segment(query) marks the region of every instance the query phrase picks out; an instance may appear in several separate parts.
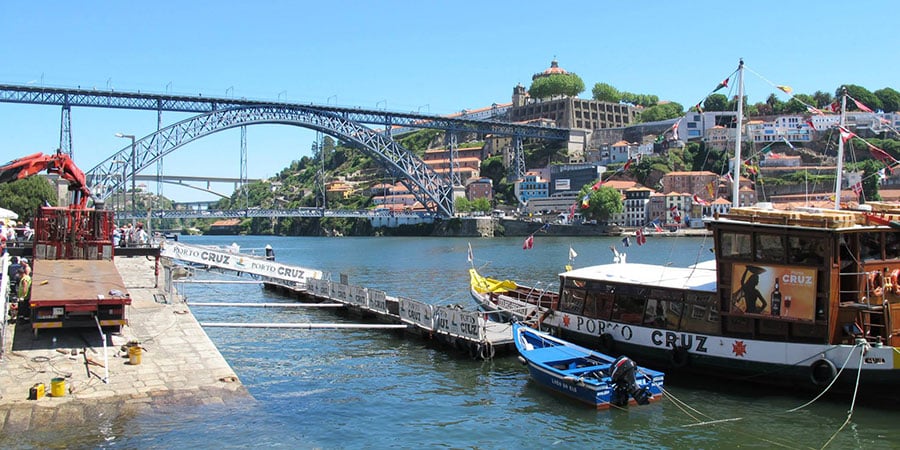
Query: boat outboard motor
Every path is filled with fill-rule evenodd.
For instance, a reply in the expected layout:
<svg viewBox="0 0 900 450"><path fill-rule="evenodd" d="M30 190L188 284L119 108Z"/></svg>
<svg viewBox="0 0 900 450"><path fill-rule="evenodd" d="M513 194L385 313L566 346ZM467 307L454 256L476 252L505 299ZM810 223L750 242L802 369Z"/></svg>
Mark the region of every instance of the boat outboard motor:
<svg viewBox="0 0 900 450"><path fill-rule="evenodd" d="M617 406L627 406L629 396L633 397L639 405L645 405L649 403L650 393L648 388L641 388L637 386L635 374L637 366L632 360L625 356L621 356L614 361L610 375L614 390L611 399L611 403Z"/></svg>

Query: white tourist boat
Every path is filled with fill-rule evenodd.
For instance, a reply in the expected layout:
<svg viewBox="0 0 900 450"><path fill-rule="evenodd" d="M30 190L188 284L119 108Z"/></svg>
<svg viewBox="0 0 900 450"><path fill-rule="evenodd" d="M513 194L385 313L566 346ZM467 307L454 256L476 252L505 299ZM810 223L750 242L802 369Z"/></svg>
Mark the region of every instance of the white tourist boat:
<svg viewBox="0 0 900 450"><path fill-rule="evenodd" d="M472 295L483 309L502 312L550 330L560 337L609 354L626 354L650 366L666 367L669 374L685 371L740 379L744 381L822 389L832 385L847 391L858 388L881 395L900 383L900 205L869 203L871 211L817 210L783 211L764 205L737 207L705 223L714 238L715 259L684 268L649 264L615 263L575 269L560 274L560 292L549 295L512 282L484 278L472 269ZM735 161L740 161L739 145ZM835 197L840 198L839 182Z"/></svg>

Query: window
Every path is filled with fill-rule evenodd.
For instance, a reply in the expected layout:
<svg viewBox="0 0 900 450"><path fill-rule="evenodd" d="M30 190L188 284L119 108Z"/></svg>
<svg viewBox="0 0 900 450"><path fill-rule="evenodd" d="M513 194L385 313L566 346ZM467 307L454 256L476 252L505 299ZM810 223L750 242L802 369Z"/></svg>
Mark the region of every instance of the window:
<svg viewBox="0 0 900 450"><path fill-rule="evenodd" d="M747 259L751 259L751 242L750 235L745 233L727 232L722 232L718 248L722 256L726 257Z"/></svg>
<svg viewBox="0 0 900 450"><path fill-rule="evenodd" d="M644 309L646 294L638 291L628 290L623 289L616 298L611 317L612 320L631 324L640 325L642 320Z"/></svg>
<svg viewBox="0 0 900 450"><path fill-rule="evenodd" d="M779 262L783 262L785 259L785 248L782 236L762 233L758 233L756 236L756 259L760 261Z"/></svg>
<svg viewBox="0 0 900 450"><path fill-rule="evenodd" d="M683 305L684 313L682 317L680 330L688 332L711 334L718 334L720 331L720 323L718 311L718 306L715 300L713 293L702 293L690 292L685 294L685 301Z"/></svg>
<svg viewBox="0 0 900 450"><path fill-rule="evenodd" d="M613 308L614 298L613 294L592 290L586 297L583 316L590 318L608 320L611 312Z"/></svg>
<svg viewBox="0 0 900 450"><path fill-rule="evenodd" d="M788 260L790 263L807 265L820 266L824 264L825 260L825 244L824 240L816 238L791 236L788 239Z"/></svg>
<svg viewBox="0 0 900 450"><path fill-rule="evenodd" d="M860 235L860 256L862 260L869 260L882 259L881 254L881 240L880 242L881 233L864 233Z"/></svg>
<svg viewBox="0 0 900 450"><path fill-rule="evenodd" d="M560 302L560 311L562 312L581 315L584 306L585 292L583 289L571 288L564 289L562 298Z"/></svg>

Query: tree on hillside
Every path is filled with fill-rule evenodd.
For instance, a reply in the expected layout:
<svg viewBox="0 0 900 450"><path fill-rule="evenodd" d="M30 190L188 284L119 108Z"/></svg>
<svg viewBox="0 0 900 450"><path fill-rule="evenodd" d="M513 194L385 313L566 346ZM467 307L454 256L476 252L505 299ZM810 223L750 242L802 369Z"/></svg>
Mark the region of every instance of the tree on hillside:
<svg viewBox="0 0 900 450"><path fill-rule="evenodd" d="M0 207L8 209L18 214L20 221L32 221L39 207L43 206L46 202L52 205L57 205L57 196L55 188L45 176L32 176L21 180L0 184Z"/></svg>
<svg viewBox="0 0 900 450"><path fill-rule="evenodd" d="M797 94L792 98L784 105L783 113L807 113L806 104L811 105L815 104L815 99L811 96L807 94Z"/></svg>
<svg viewBox="0 0 900 450"><path fill-rule="evenodd" d="M582 200L580 211L585 218L606 222L613 215L623 212L623 204L620 192L614 188L607 186L601 186L598 190L593 190L590 185L586 185L580 191L579 198L583 199L585 196L589 196L588 207L584 208L584 201Z"/></svg>
<svg viewBox="0 0 900 450"><path fill-rule="evenodd" d="M684 110L682 105L676 102L671 102L645 108L640 114L640 122L652 122L676 118L680 117L684 115Z"/></svg>
<svg viewBox="0 0 900 450"><path fill-rule="evenodd" d="M592 90L593 99L595 100L616 103L622 102L622 94L614 87L606 83L596 83Z"/></svg>
<svg viewBox="0 0 900 450"><path fill-rule="evenodd" d="M622 92L622 102L628 103L645 107L650 107L655 106L659 104L659 100L658 96L650 94L638 94L627 92Z"/></svg>
<svg viewBox="0 0 900 450"><path fill-rule="evenodd" d="M561 96L576 96L585 90L585 86L583 80L576 74L569 73L567 74L554 74L537 78L532 83L528 92L531 97L540 99Z"/></svg>
<svg viewBox="0 0 900 450"><path fill-rule="evenodd" d="M900 111L900 92L888 87L874 91L874 95L880 100L882 108L881 109L885 112L893 112Z"/></svg>
<svg viewBox="0 0 900 450"><path fill-rule="evenodd" d="M846 88L849 96L862 103L874 111L883 109L881 102L877 96L865 88L857 85L849 84L842 86ZM859 110L852 101L848 101L847 105L847 109L851 111L855 110ZM839 99L842 94L842 88L843 87L838 87L834 96Z"/></svg>
<svg viewBox="0 0 900 450"><path fill-rule="evenodd" d="M833 103L834 97L829 93L821 91L816 91L812 96L815 101L813 104L816 108L824 108Z"/></svg>
<svg viewBox="0 0 900 450"><path fill-rule="evenodd" d="M710 95L704 100L703 104L704 110L709 111L728 111L728 100L726 96L722 94L714 94L716 93Z"/></svg>

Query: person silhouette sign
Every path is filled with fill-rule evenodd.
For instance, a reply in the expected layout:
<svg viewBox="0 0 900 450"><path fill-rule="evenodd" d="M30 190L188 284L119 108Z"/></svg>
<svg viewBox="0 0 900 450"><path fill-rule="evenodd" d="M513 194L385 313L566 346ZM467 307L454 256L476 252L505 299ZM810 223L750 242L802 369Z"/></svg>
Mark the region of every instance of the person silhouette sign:
<svg viewBox="0 0 900 450"><path fill-rule="evenodd" d="M759 275L767 270L757 266L747 265L741 279L741 285L733 295L734 300L732 304L737 304L742 298L744 301L744 312L754 314L760 314L767 308L768 304L764 297L759 291L757 287L759 283Z"/></svg>

